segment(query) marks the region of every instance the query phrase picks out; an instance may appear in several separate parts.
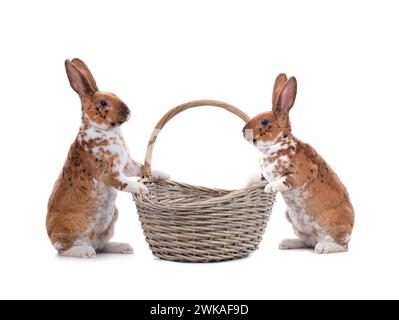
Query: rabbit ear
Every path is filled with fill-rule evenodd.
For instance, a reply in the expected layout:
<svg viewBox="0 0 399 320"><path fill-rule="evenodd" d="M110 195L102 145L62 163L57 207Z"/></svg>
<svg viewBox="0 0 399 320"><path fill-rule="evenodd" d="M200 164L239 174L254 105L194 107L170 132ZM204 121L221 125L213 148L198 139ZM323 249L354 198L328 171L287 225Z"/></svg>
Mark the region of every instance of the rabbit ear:
<svg viewBox="0 0 399 320"><path fill-rule="evenodd" d="M89 96L94 94L96 90L93 89L89 81L80 69L74 64L69 60L65 60L65 66L68 78L71 86L79 95L81 97Z"/></svg>
<svg viewBox="0 0 399 320"><path fill-rule="evenodd" d="M286 82L287 81L287 77L286 74L282 73L280 74L279 74L275 80L273 91L272 101L272 105L273 107L276 105L277 99L281 90L283 86Z"/></svg>
<svg viewBox="0 0 399 320"><path fill-rule="evenodd" d="M81 60L77 58L73 58L71 62L81 70L88 80L92 88L96 91L98 91L98 88L95 80L91 72L85 63Z"/></svg>
<svg viewBox="0 0 399 320"><path fill-rule="evenodd" d="M288 115L288 114L290 110L294 104L296 96L297 90L297 82L295 77L291 77L284 85L281 90L279 95L278 96L276 103L273 108L273 112L280 114Z"/></svg>

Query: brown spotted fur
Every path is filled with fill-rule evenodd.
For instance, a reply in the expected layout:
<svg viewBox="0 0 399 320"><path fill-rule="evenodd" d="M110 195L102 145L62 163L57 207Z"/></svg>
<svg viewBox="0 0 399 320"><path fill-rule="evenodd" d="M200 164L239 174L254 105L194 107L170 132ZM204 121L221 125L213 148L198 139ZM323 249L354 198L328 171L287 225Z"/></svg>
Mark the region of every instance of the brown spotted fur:
<svg viewBox="0 0 399 320"><path fill-rule="evenodd" d="M126 105L114 94L98 91L97 85L91 73L85 64L77 58L71 61L67 60L65 64L69 80L73 89L79 94L82 105L82 125L77 138L71 146L60 176L56 182L48 204L48 211L46 223L48 234L52 243L60 253L72 247L79 238L86 233L99 207L107 204L98 189L97 182L101 182L108 186L121 190L127 186L118 180L118 174L112 171L115 166L120 165L120 159L113 156L109 150L103 150L103 157L101 148L115 142L101 139L85 139L86 135L85 131L93 122L106 128L116 128L129 119L130 112ZM116 207L109 222L105 222L101 231L93 232L84 236L93 242L106 242L112 237L114 224L118 215ZM125 171L132 171L131 169L137 168L136 176L140 173L141 164L131 160L126 164ZM100 108L99 103L104 99L110 104L107 108ZM99 152L95 156L93 150L96 146ZM124 146L124 140L118 142Z"/></svg>
<svg viewBox="0 0 399 320"><path fill-rule="evenodd" d="M292 135L288 112L294 103L296 94L296 78L287 79L284 73L277 77L273 92L273 111L261 113L248 122L244 128L244 132L249 129L252 133L252 143L256 145L260 142L267 143L273 142L282 147L274 152L266 152L262 161L275 164L273 175L285 178L282 194L286 201L289 210L289 205L292 201L292 195L299 198L298 202L303 204L305 210L312 219L312 223L316 223L321 228L313 231L311 238L317 239L321 237L321 233L330 235L337 244L347 247L354 223L354 211L346 189L336 174L318 153L308 144L304 143ZM295 230L300 239L309 237L300 230ZM269 121L268 125L262 125L263 118ZM292 220L287 211L287 218L292 224ZM285 155L289 161L283 160Z"/></svg>

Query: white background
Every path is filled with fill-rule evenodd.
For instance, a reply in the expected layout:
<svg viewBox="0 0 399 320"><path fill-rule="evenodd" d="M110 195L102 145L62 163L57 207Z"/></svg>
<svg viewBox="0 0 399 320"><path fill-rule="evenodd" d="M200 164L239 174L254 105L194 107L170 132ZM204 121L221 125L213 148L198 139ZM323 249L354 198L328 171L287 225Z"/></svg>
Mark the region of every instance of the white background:
<svg viewBox="0 0 399 320"><path fill-rule="evenodd" d="M398 157L397 146L399 49L397 45L399 25L397 1L174 1L38 1L1 1L0 8L1 189L0 226L0 298L112 298L159 299L223 298L227 299L312 298L399 298L398 257ZM280 71L297 77L299 93L291 115L294 134L315 147L338 173L348 189L356 211L356 222L349 253L319 256L309 250L281 251L277 249L280 239L294 235L284 217L284 203L279 197L260 249L247 259L217 264L182 264L160 261L152 256L144 239L130 194L119 194L118 205L121 212L114 239L131 243L136 250L133 256L100 255L94 261L59 258L47 239L45 224L47 200L79 127L80 107L78 98L69 86L64 69L64 59L80 56L91 68L101 89L117 93L131 108L134 117L124 126L124 134L135 159L143 161L146 144L153 127L163 113L180 103L201 98L213 98L232 103L251 115L270 109L271 92L274 79ZM208 186L238 188L244 185L247 177L258 170L258 152L241 137L242 121L224 111L208 108L186 112L174 119L162 133L154 151L154 167L169 172L175 180Z"/></svg>

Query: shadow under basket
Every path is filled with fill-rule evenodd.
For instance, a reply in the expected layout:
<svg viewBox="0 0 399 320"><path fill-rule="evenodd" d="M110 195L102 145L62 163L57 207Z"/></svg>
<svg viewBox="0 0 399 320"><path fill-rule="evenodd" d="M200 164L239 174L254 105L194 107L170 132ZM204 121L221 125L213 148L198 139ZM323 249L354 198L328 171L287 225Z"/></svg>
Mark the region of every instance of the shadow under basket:
<svg viewBox="0 0 399 320"><path fill-rule="evenodd" d="M167 180L158 180L151 177L151 168L152 150L157 136L166 123L177 114L187 109L205 105L220 107L241 117L244 121L248 121L249 117L237 108L222 102L210 100L198 100L181 105L169 111L158 123L149 142L144 167L144 177L141 181L149 188L149 194L143 196L133 195L145 237L154 255L162 259L181 262L217 262L245 257L258 248L267 225L275 200L275 193L264 193L266 182L262 181L245 188L237 190L227 190L208 188Z"/></svg>

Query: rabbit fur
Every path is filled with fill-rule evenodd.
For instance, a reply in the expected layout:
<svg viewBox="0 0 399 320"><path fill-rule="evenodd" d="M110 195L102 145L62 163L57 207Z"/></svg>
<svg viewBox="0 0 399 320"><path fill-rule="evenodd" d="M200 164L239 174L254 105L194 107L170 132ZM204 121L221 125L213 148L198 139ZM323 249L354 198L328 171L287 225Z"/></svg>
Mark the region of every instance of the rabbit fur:
<svg viewBox="0 0 399 320"><path fill-rule="evenodd" d="M60 255L75 257L94 257L99 252L129 254L134 251L128 243L115 243L109 242L113 235L115 223L118 217L118 210L115 205L117 194L119 190L132 193L144 194L148 192L144 184L132 180L128 178L133 176L140 177L142 173L142 165L138 162L134 161L130 155L120 128L130 117L130 111L124 102L114 94L99 91L94 77L84 62L77 58L65 61L65 66L70 85L80 98L82 107L81 127L75 140L71 146L63 168L55 184L49 200L46 224L49 237L53 245ZM166 174L159 172L153 172L154 178L169 178Z"/></svg>
<svg viewBox="0 0 399 320"><path fill-rule="evenodd" d="M244 136L261 152L260 162L262 174L269 183L265 186L265 192L280 192L287 206L286 217L291 224L298 238L283 240L280 244L280 249L314 248L316 253L330 253L347 251L354 223L354 211L347 191L337 175L319 154L308 144L302 142L291 133L291 126L289 118L289 112L295 101L297 90L297 80L292 76L289 80L285 74L281 74L276 78L273 92L272 111L259 114L248 122L243 129Z"/></svg>

